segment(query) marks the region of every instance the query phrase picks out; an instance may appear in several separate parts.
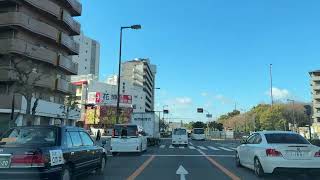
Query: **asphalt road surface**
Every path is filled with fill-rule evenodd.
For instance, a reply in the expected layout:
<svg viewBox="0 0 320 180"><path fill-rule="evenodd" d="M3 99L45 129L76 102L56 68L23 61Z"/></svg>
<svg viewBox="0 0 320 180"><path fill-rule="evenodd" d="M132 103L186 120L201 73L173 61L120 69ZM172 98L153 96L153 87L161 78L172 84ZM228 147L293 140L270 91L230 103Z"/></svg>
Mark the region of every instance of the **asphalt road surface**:
<svg viewBox="0 0 320 180"><path fill-rule="evenodd" d="M254 174L254 172L245 168L236 168L234 159L235 149L239 144L238 142L234 141L189 141L189 147L174 147L170 145L171 141L170 139L165 139L161 141L161 145L156 147L149 147L147 151L141 154L120 154L114 157L110 156L109 155L105 174L103 175L89 175L77 179L86 180L169 180L179 180L184 178L177 174L177 170L179 169L179 173L183 173L186 180L211 180L215 179L220 180L253 180L258 179ZM279 174L271 175L261 179L274 180L290 180L296 179L298 180L317 179L317 177L309 177L303 174L299 175Z"/></svg>

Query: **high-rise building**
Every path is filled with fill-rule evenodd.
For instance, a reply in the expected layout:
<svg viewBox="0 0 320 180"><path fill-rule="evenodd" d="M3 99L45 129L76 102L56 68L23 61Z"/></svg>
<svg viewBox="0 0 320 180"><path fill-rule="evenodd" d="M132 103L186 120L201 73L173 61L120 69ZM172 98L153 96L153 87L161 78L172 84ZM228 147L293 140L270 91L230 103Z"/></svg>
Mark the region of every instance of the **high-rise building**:
<svg viewBox="0 0 320 180"><path fill-rule="evenodd" d="M314 123L320 123L320 70L315 71L309 72L311 79L311 85L312 95L313 113L313 119Z"/></svg>
<svg viewBox="0 0 320 180"><path fill-rule="evenodd" d="M70 84L70 75L76 75L78 71L78 65L72 61L72 55L79 55L79 44L74 41L72 36L80 34L80 24L72 16L81 16L82 6L78 0L22 0L18 1L10 0L1 0L0 3L0 92L0 127L4 127L3 124L7 125L11 112L15 113L14 122L17 125L25 125L30 123L35 125L54 124L58 122L73 125L78 118L79 112L69 112L67 116L64 104L65 96L75 94L75 87ZM26 109L31 109L33 117L31 122L25 122ZM32 96L26 96L30 91L32 92ZM10 102L14 102L12 106Z"/></svg>
<svg viewBox="0 0 320 180"><path fill-rule="evenodd" d="M121 78L137 87L139 87L143 89L144 97L145 101L144 102L144 111L146 112L155 110L154 109L154 102L155 96L154 98L156 67L156 65L151 64L149 59L136 59L134 60L128 61L123 63L122 66L122 71Z"/></svg>
<svg viewBox="0 0 320 180"><path fill-rule="evenodd" d="M100 53L100 45L97 41L85 36L83 32L78 36L74 36L74 40L78 43L79 43L80 50L79 51L79 55L73 56L73 58L72 58L74 62L78 63L78 75L85 75L92 74L98 78L99 77L99 73Z"/></svg>

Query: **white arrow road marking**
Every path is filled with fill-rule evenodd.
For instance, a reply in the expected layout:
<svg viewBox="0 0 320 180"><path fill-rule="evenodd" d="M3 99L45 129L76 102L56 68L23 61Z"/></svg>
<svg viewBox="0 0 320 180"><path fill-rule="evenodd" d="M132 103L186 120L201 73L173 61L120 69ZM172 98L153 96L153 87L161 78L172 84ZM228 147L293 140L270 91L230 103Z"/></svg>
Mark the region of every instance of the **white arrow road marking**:
<svg viewBox="0 0 320 180"><path fill-rule="evenodd" d="M193 146L189 146L189 149L197 149Z"/></svg>
<svg viewBox="0 0 320 180"><path fill-rule="evenodd" d="M203 150L207 150L208 149L202 146L198 146L199 148Z"/></svg>
<svg viewBox="0 0 320 180"><path fill-rule="evenodd" d="M212 150L218 151L220 149L210 146L207 147Z"/></svg>
<svg viewBox="0 0 320 180"><path fill-rule="evenodd" d="M186 170L181 164L176 172L177 175L180 175L180 180L186 180L186 177L185 176L189 174L187 170Z"/></svg>
<svg viewBox="0 0 320 180"><path fill-rule="evenodd" d="M170 145L169 148L172 149L174 148L173 145Z"/></svg>
<svg viewBox="0 0 320 180"><path fill-rule="evenodd" d="M184 149L186 147L183 146L179 146L179 149Z"/></svg>
<svg viewBox="0 0 320 180"><path fill-rule="evenodd" d="M161 145L160 148L165 148L165 145Z"/></svg>
<svg viewBox="0 0 320 180"><path fill-rule="evenodd" d="M220 149L231 152L232 151L234 151L223 147L219 147Z"/></svg>

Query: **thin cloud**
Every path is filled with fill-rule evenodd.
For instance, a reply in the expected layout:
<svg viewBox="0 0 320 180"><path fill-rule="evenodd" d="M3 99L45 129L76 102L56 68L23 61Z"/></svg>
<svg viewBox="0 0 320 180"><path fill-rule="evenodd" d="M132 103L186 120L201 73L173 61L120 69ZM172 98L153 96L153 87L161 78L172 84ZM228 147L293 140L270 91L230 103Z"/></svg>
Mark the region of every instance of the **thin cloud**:
<svg viewBox="0 0 320 180"><path fill-rule="evenodd" d="M273 87L272 90L273 98L276 100L283 100L290 97L291 95L292 94L288 91L290 90L285 89L281 89L276 87ZM271 92L270 91L266 91L266 95L270 96L269 97L271 96Z"/></svg>

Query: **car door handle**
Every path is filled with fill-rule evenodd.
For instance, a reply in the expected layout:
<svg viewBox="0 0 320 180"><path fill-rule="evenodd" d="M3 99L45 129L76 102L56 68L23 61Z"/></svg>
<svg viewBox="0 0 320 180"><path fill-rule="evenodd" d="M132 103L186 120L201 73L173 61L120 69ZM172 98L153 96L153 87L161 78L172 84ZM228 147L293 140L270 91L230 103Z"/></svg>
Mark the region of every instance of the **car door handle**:
<svg viewBox="0 0 320 180"><path fill-rule="evenodd" d="M71 155L74 155L74 152L71 152Z"/></svg>

